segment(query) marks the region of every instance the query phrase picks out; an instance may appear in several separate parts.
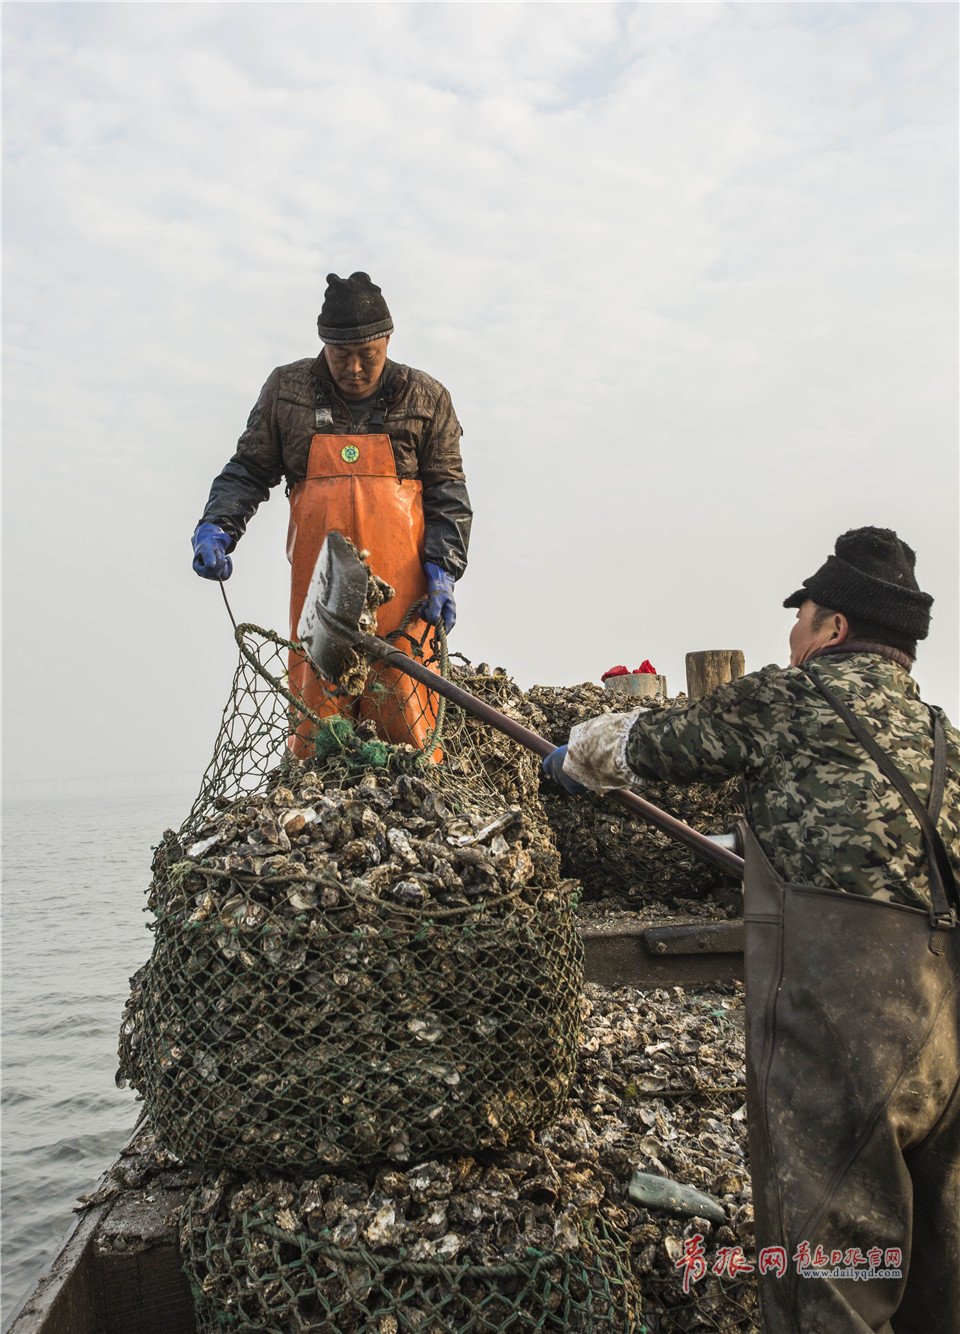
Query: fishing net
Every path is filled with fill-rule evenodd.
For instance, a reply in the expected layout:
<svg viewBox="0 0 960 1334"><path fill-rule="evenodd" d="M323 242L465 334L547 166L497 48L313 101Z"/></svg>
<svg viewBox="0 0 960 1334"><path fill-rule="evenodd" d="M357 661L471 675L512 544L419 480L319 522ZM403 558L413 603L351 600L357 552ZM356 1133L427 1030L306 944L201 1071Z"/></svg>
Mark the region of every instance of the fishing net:
<svg viewBox="0 0 960 1334"><path fill-rule="evenodd" d="M272 775L296 764L289 740L298 733L308 735L312 744L323 721L344 716L361 725L368 750L353 762L365 761L370 768L384 767L390 745L385 739L395 729L396 719L414 710L414 720L430 723L422 746L398 745L397 752L422 761L432 757L443 736L447 703L433 691L424 702L413 680L397 672L381 673L371 680L362 701L357 700L357 680L344 687L325 682L312 662L299 651L299 646L276 632L245 622L234 630L240 656L212 754L196 799L180 831L195 829L218 807L246 793L257 792ZM387 638L408 655L444 673L449 669L442 626L421 642L406 633L405 624ZM328 733L324 732L329 753L333 746ZM393 754L390 760L395 766L400 755ZM291 663L298 667L291 679Z"/></svg>
<svg viewBox="0 0 960 1334"><path fill-rule="evenodd" d="M292 705L276 670L291 644L254 627L240 626L241 662L203 789L178 835L168 830L155 856L148 906L154 916L154 955L133 979L121 1029L119 1078L140 1090L157 1131L180 1158L205 1165L314 1171L320 1167L503 1143L520 1130L547 1125L565 1104L575 1065L583 968L572 884L559 877L559 857L547 826L503 799L462 740L456 743L469 775L412 747L382 742L371 723L340 717L316 720L310 757L297 759L285 747Z"/></svg>
<svg viewBox="0 0 960 1334"><path fill-rule="evenodd" d="M199 1334L262 1331L277 1334L397 1334L406 1330L420 1334L518 1334L528 1331L558 1334L624 1334L638 1329L639 1297L624 1268L622 1240L598 1217L585 1216L572 1226L568 1249L541 1250L532 1246L511 1247L517 1253L486 1264L466 1258L417 1260L368 1243L346 1245L333 1242L329 1227L318 1236L295 1226L300 1221L287 1209L262 1209L242 1204L244 1191L233 1197L215 1188L201 1187L191 1196L181 1219L181 1249L194 1297ZM292 1186L286 1198L305 1193Z"/></svg>
<svg viewBox="0 0 960 1334"><path fill-rule="evenodd" d="M521 804L531 818L546 824L547 816L539 798L541 763L539 756L488 724L458 708L448 706L445 762L451 772L461 774L482 787L492 789L508 802ZM450 656L449 675L457 686L530 730L542 734L544 719L539 709L533 705L503 668L490 669L486 662L474 666L459 653Z"/></svg>

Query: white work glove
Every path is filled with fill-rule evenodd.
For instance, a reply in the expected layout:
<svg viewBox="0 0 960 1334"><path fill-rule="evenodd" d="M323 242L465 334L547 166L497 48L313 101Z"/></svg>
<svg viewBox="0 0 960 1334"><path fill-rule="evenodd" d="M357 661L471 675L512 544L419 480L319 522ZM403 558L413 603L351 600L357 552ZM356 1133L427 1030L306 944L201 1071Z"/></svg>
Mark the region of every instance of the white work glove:
<svg viewBox="0 0 960 1334"><path fill-rule="evenodd" d="M625 753L628 735L635 722L648 709L639 709L626 713L604 714L574 726L569 737L563 772L592 791L600 793L615 789L629 788L638 789L646 785L646 781L635 773L626 762Z"/></svg>

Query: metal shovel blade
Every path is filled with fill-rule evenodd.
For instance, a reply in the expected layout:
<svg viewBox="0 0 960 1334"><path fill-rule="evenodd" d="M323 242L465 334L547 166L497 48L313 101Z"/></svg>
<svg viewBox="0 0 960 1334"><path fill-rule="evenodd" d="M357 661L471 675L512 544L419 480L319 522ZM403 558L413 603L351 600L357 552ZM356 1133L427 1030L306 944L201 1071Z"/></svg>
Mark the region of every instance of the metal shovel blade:
<svg viewBox="0 0 960 1334"><path fill-rule="evenodd" d="M366 605L369 570L341 532L331 531L326 537L319 553L298 626L298 638L326 680L337 681L351 662L351 652L361 634L360 621Z"/></svg>

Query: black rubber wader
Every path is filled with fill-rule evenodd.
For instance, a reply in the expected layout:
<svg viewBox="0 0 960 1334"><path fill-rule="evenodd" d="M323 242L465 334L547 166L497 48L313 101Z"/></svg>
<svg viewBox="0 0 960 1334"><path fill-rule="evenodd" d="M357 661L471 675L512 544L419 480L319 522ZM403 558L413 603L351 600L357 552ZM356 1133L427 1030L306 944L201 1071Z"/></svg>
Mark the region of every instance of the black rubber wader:
<svg viewBox="0 0 960 1334"><path fill-rule="evenodd" d="M744 824L748 1123L757 1248L783 1246L788 1271L758 1277L764 1334L958 1334L960 1318L960 930L934 930L928 912L833 890L786 883L779 879L749 828ZM865 1280L801 1277L794 1258L803 1241L830 1251L900 1249L902 1278Z"/></svg>

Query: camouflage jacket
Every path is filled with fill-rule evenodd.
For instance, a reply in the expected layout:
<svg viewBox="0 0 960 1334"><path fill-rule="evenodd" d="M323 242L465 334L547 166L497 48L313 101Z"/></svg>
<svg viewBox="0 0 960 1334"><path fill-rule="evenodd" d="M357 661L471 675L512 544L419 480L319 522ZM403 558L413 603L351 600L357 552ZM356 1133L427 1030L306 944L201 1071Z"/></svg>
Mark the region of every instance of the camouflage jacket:
<svg viewBox="0 0 960 1334"><path fill-rule="evenodd" d="M801 669L770 666L726 684L695 703L640 717L628 733L625 760L639 776L681 783L743 775L746 817L779 875L790 883L810 884L926 908L930 901L928 873L919 827L896 790ZM930 791L933 743L930 716L907 669L869 651L818 656L808 664L861 721L879 746L900 769L926 806ZM946 722L947 780L937 826L960 878L960 732Z"/></svg>
<svg viewBox="0 0 960 1334"><path fill-rule="evenodd" d="M426 526L425 557L459 578L466 567L472 513L466 488L460 450L461 430L448 391L427 373L387 360L382 379L382 423L367 418L356 423L345 401L339 396L322 354L276 368L266 380L232 457L214 481L201 521L217 524L230 534L235 544L258 507L282 479L289 488L305 476L312 438L318 431L345 434L382 432L390 436L398 477L419 479L423 484L423 501ZM318 390L324 402L323 424L318 426Z"/></svg>

